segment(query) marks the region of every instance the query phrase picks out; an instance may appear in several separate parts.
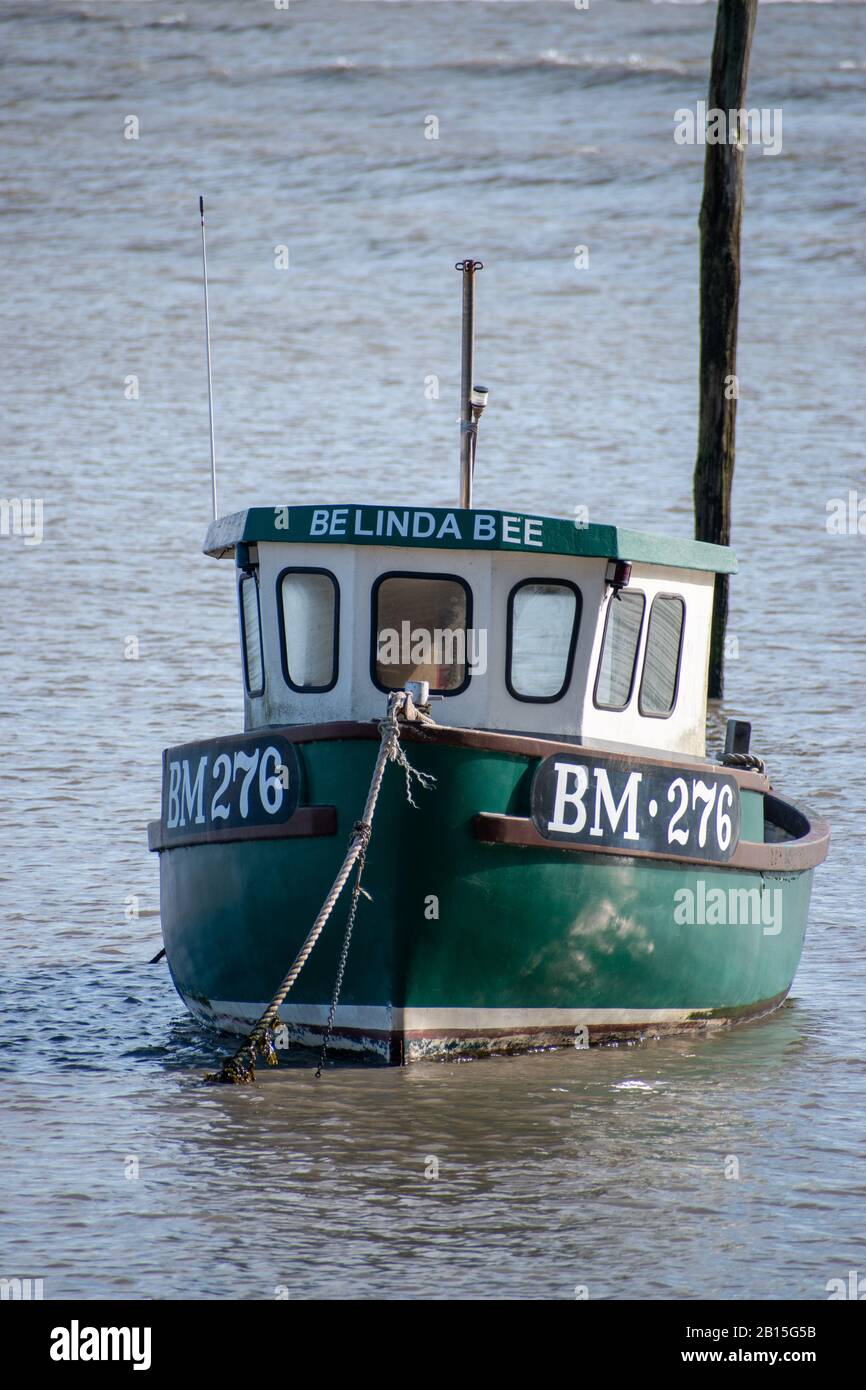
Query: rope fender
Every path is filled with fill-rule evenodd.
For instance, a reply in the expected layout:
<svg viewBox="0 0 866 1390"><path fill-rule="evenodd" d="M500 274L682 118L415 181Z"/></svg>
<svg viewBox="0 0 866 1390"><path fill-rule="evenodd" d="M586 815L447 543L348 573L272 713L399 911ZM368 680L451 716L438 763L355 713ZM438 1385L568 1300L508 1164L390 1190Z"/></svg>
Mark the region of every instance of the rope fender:
<svg viewBox="0 0 866 1390"><path fill-rule="evenodd" d="M386 766L393 761L403 769L406 781L406 795L410 804L416 806L412 793L413 778L426 790L435 783L435 777L412 767L401 745L399 717L427 724L436 723L416 707L409 692L402 690L389 694L386 714L379 725L380 745L362 817L354 824L344 859L318 914L288 972L264 1012L235 1053L224 1060L218 1072L207 1074L204 1081L211 1084L252 1084L255 1080L256 1055L261 1054L270 1066L279 1065L272 1034L279 1010L311 954L353 870L357 866L352 902L318 1069L316 1075L320 1076L332 1027L358 901L361 891L361 876L372 833L372 824Z"/></svg>

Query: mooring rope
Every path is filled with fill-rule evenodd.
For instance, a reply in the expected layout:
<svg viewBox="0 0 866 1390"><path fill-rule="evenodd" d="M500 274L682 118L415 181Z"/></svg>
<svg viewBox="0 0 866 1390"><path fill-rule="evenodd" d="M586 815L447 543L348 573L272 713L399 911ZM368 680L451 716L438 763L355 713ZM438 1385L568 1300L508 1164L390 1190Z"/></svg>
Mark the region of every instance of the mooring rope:
<svg viewBox="0 0 866 1390"><path fill-rule="evenodd" d="M404 769L409 804L416 805L410 792L413 777L423 787L432 786L435 778L412 767L401 746L398 716L401 712L422 723L431 724L436 722L415 707L406 691L395 691L389 697L386 715L379 725L380 745L362 817L353 827L347 851L336 877L308 934L272 1000L237 1051L224 1061L219 1072L208 1074L204 1080L212 1083L241 1084L254 1082L256 1057L260 1051L270 1065L277 1065L278 1061L271 1037L271 1031L283 1002L295 983L320 936L357 862L359 867L350 915L350 924L340 962L337 984L326 1031L326 1043L332 1024L359 893L360 877L372 833L372 823L386 766L392 760Z"/></svg>
<svg viewBox="0 0 866 1390"><path fill-rule="evenodd" d="M722 765L747 770L753 770L761 774L765 773L766 769L764 760L751 753L724 753L721 760Z"/></svg>

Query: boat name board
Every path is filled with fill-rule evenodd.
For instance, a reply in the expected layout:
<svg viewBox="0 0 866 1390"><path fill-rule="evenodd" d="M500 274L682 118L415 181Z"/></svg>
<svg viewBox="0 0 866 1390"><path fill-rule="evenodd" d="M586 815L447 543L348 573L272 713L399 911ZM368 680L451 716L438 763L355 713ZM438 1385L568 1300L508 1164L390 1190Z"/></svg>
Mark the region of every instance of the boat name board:
<svg viewBox="0 0 866 1390"><path fill-rule="evenodd" d="M678 858L723 862L730 860L737 846L740 832L740 806L737 782L731 775L596 756L573 756L557 753L540 762L531 787L531 814L536 830L546 839L591 847L620 848L626 853L637 850Z"/></svg>
<svg viewBox="0 0 866 1390"><path fill-rule="evenodd" d="M351 539L357 541L435 541L441 544L470 544L544 549L544 519L521 514L431 510L408 508L365 508L346 506L306 508L301 522L306 528L306 538L313 540ZM275 526L276 530L289 528L289 514L292 508L275 508Z"/></svg>
<svg viewBox="0 0 866 1390"><path fill-rule="evenodd" d="M512 511L342 504L344 505L255 507L217 519L209 526L204 549L209 554L222 557L238 546L272 542L342 544L509 552L612 559L702 571L734 572L737 561L730 549L692 540L655 537L589 521L584 508L577 508L573 518L545 517Z"/></svg>
<svg viewBox="0 0 866 1390"><path fill-rule="evenodd" d="M283 737L270 733L262 735L203 741L165 750L163 767L162 824L165 840L182 839L186 843L198 833L205 837L217 830L285 823L299 806L300 771L296 748Z"/></svg>

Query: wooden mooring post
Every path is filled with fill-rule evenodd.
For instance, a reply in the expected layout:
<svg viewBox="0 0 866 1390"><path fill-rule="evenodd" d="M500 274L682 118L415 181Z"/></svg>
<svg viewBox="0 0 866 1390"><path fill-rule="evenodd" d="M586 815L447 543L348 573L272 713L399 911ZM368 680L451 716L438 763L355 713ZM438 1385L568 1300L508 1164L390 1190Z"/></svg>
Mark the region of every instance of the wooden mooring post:
<svg viewBox="0 0 866 1390"><path fill-rule="evenodd" d="M750 51L759 0L718 0L707 109L724 111L726 140L706 144L703 195L700 216L700 391L698 448L694 476L695 532L697 539L725 545L730 542L730 507L735 455L735 429L737 396L736 361L745 149L729 126L729 113L744 111ZM725 636L728 610L728 575L717 575L708 678L708 696L718 698L722 696Z"/></svg>

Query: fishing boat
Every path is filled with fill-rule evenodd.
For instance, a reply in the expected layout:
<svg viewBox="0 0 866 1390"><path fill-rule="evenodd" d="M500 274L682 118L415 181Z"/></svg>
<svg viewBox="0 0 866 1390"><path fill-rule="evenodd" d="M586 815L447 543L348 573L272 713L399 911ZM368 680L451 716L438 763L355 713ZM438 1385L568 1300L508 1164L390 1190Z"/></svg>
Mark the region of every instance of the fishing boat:
<svg viewBox="0 0 866 1390"><path fill-rule="evenodd" d="M488 394L473 382L475 262L464 261L459 504L452 509L363 502L253 507L212 521L204 553L235 562L245 729L165 750L161 818L149 826L149 846L159 854L162 929L175 988L195 1018L229 1032L248 1033L267 1007L320 910L365 804L389 708L407 761L426 781L410 795L399 767L386 769L363 859L363 888L350 950L337 909L276 1013L283 1045L330 1046L372 1055L392 1064L536 1049L619 1043L718 1028L770 1013L786 998L801 956L814 871L829 849L827 823L781 796L750 747L750 724L729 720L725 751L706 754L707 674L716 576L737 569L732 550L687 539L666 539L605 524L472 505L478 425Z"/></svg>

